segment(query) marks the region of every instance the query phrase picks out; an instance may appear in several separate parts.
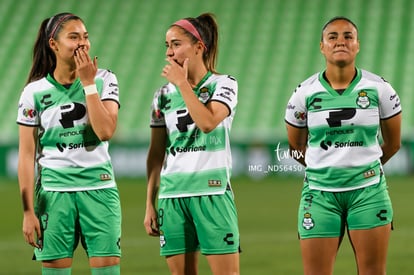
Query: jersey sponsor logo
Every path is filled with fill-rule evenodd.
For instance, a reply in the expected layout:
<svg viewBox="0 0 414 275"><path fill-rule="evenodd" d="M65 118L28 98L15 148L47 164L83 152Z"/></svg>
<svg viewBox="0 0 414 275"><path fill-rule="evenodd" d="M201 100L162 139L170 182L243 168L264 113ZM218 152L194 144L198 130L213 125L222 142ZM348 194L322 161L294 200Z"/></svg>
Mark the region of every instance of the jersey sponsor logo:
<svg viewBox="0 0 414 275"><path fill-rule="evenodd" d="M351 141L349 140L345 142L335 142L335 148L354 147L361 147L365 144L364 143L363 141Z"/></svg>
<svg viewBox="0 0 414 275"><path fill-rule="evenodd" d="M233 88L228 87L224 86L220 88L223 90L225 90L229 92L228 94L230 94L230 93L234 95L236 94Z"/></svg>
<svg viewBox="0 0 414 275"><path fill-rule="evenodd" d="M170 153L174 156L176 156L177 153L186 153L193 152L206 151L206 145L201 145L199 146L181 146L174 147L173 145L170 149Z"/></svg>
<svg viewBox="0 0 414 275"><path fill-rule="evenodd" d="M332 142L330 141L323 141L325 140L321 141L320 146L322 149L327 150L328 150L331 145L332 147Z"/></svg>
<svg viewBox="0 0 414 275"><path fill-rule="evenodd" d="M227 100L227 101L232 102L232 98L230 97L230 93L228 92L221 92L223 93L218 93L217 96L221 97Z"/></svg>
<svg viewBox="0 0 414 275"><path fill-rule="evenodd" d="M69 131L63 132L59 134L59 137L66 137L70 136L83 135L85 132L85 130L73 130Z"/></svg>
<svg viewBox="0 0 414 275"><path fill-rule="evenodd" d="M326 131L326 135L328 136L329 135L333 136L334 135L344 135L353 134L354 132L354 130L352 129L339 129L337 130L330 130Z"/></svg>
<svg viewBox="0 0 414 275"><path fill-rule="evenodd" d="M179 131L182 132L187 132L188 130L188 126L194 124L194 122L191 117L191 116L187 110L185 109L181 109L183 110L179 110L176 112L177 116L177 122L176 126Z"/></svg>
<svg viewBox="0 0 414 275"><path fill-rule="evenodd" d="M367 92L363 91L361 91L358 93L358 97L356 102L358 106L364 109L368 108L370 105L370 100L368 96L367 97Z"/></svg>
<svg viewBox="0 0 414 275"><path fill-rule="evenodd" d="M356 147L360 147L364 146L364 142L362 141L352 141L350 140L342 142L337 141L333 143L331 143L333 142L328 140L324 140L320 142L320 147L326 151L327 150L332 146L334 146L334 148L343 148Z"/></svg>
<svg viewBox="0 0 414 275"><path fill-rule="evenodd" d="M66 149L69 150L74 150L83 148L91 146L96 146L98 142L94 141L89 141L89 142L71 143L68 144L64 143L56 143L56 146L59 151L62 152Z"/></svg>
<svg viewBox="0 0 414 275"><path fill-rule="evenodd" d="M356 109L354 108L345 108L343 109L329 112L329 117L325 120L327 121L329 126L332 127L341 127L342 125L342 121L344 120L348 120L352 119L355 115L356 113Z"/></svg>
<svg viewBox="0 0 414 275"><path fill-rule="evenodd" d="M61 113L61 119L59 120L63 128L70 128L74 127L74 121L76 121L82 119L86 114L86 108L83 104L75 102L74 103L63 105L60 107Z"/></svg>

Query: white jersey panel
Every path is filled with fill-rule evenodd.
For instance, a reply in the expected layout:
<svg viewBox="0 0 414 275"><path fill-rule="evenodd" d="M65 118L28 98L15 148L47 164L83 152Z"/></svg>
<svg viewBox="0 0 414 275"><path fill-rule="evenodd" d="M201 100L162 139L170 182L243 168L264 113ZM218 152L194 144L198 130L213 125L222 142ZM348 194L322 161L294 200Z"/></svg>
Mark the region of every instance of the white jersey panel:
<svg viewBox="0 0 414 275"><path fill-rule="evenodd" d="M89 123L84 92L79 78L69 87L65 87L55 81L49 74L48 76L37 81L28 84L24 89L21 95L18 108L17 123L23 125L31 127L38 127L38 147L37 157L39 172L39 180L47 190L65 191L99 189L108 186L115 186L114 176L108 149L108 142L99 140ZM117 78L111 71L98 69L95 80L100 100L113 100L119 104L119 95Z"/></svg>

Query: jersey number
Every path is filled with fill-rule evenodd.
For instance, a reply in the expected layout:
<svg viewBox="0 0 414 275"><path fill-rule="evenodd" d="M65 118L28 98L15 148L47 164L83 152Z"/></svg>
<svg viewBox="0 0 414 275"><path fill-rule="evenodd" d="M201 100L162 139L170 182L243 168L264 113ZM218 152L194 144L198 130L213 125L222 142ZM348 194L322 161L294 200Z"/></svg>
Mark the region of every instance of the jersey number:
<svg viewBox="0 0 414 275"><path fill-rule="evenodd" d="M333 111L329 113L329 117L326 119L330 127L338 127L342 126L342 121L344 120L348 120L352 119L355 115L356 113L356 109L354 108L346 108L339 111Z"/></svg>

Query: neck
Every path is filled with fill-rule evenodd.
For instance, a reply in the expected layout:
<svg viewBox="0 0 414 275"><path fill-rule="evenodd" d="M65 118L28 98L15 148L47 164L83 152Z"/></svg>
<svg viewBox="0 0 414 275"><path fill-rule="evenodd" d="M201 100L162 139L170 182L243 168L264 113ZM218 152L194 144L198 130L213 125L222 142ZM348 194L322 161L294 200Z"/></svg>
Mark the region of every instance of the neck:
<svg viewBox="0 0 414 275"><path fill-rule="evenodd" d="M65 64L61 64L57 61L56 67L53 73L53 76L56 81L61 84L64 85L73 83L77 77L76 70L72 65Z"/></svg>
<svg viewBox="0 0 414 275"><path fill-rule="evenodd" d="M325 76L327 80L333 89L346 89L352 81L354 78L356 73L356 69L354 65L350 66L342 67L334 66L328 67L330 66L328 66L325 72Z"/></svg>
<svg viewBox="0 0 414 275"><path fill-rule="evenodd" d="M208 72L206 68L203 65L202 69L201 67L191 72L189 70L188 77L188 81L190 84L192 88L196 87Z"/></svg>

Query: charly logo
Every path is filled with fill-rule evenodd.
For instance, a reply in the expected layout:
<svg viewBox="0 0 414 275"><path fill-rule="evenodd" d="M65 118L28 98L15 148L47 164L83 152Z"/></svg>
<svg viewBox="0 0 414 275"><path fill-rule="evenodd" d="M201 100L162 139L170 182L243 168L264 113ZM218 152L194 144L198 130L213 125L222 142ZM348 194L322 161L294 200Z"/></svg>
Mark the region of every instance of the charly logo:
<svg viewBox="0 0 414 275"><path fill-rule="evenodd" d="M367 92L363 91L361 91L358 93L358 97L356 102L358 106L359 106L364 109L368 108L370 105L370 100L368 96L367 97Z"/></svg>

